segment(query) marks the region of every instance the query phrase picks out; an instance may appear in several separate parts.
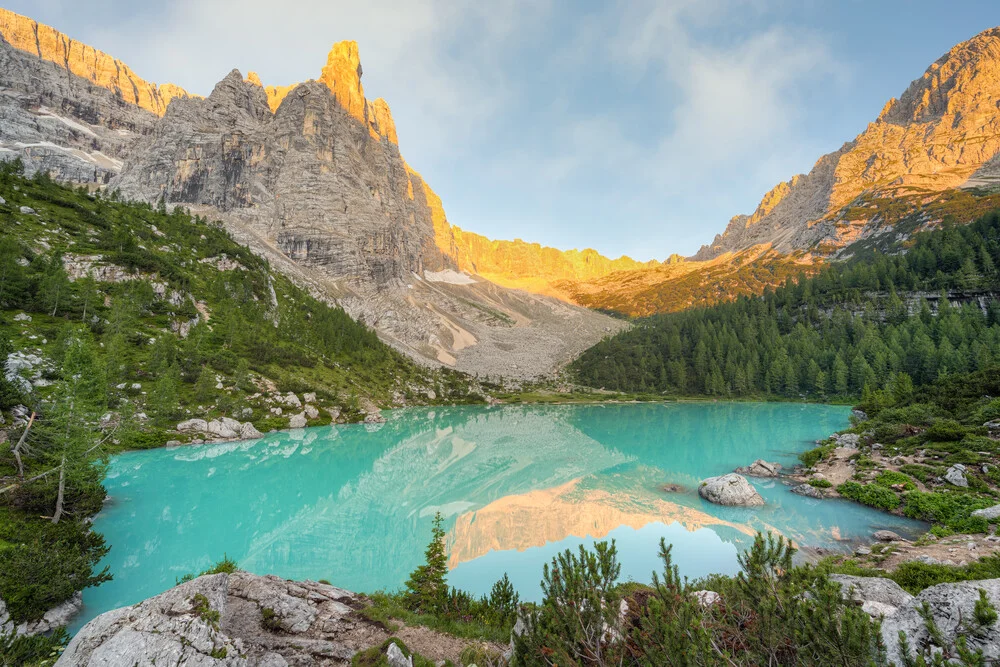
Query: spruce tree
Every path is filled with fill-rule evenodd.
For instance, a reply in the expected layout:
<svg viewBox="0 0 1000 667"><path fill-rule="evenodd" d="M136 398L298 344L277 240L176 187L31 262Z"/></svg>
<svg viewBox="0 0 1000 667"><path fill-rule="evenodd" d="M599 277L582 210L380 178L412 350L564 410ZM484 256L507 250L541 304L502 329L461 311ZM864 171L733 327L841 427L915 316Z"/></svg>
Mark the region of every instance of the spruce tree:
<svg viewBox="0 0 1000 667"><path fill-rule="evenodd" d="M412 572L406 584L406 601L411 610L427 613L441 612L447 601L448 586L446 582L447 562L444 539L443 518L439 511L435 516L432 529L432 538L425 551L425 562Z"/></svg>

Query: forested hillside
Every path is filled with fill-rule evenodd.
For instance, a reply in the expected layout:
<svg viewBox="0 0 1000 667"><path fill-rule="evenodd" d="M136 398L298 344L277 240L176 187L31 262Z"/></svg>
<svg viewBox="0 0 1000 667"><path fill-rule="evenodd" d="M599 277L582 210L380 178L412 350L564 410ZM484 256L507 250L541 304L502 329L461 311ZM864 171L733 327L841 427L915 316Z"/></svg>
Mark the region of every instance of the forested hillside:
<svg viewBox="0 0 1000 667"><path fill-rule="evenodd" d="M607 339L581 355L571 367L583 384L615 390L683 395L806 397L816 399L851 399L882 386L895 374L906 373L917 386L950 374L986 369L1000 360L1000 213L994 212L967 226L950 225L917 235L894 254L871 252L845 263L831 265L811 277L802 276L760 297L741 297L734 302L641 320L632 330Z"/></svg>
<svg viewBox="0 0 1000 667"><path fill-rule="evenodd" d="M288 406L289 392L308 397L302 425L361 419L379 407L417 403L482 401L466 375L420 367L380 341L374 332L336 308L315 299L230 238L219 225L181 211L113 201L100 195L59 185L42 174L26 180L17 161L0 163L0 359L5 363L0 381L0 596L14 622L34 621L51 608L108 575L91 571L106 551L101 536L91 531L88 520L104 503L102 460L118 450L192 440L197 434L172 432L180 420L230 418L252 423L260 432L289 427L291 414L304 410L302 405Z"/></svg>

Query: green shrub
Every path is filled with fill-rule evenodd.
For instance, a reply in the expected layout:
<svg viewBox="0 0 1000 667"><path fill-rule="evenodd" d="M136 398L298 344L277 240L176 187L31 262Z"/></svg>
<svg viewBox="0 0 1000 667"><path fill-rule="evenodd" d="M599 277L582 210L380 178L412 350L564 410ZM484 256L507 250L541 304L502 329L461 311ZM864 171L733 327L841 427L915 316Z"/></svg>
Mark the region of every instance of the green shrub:
<svg viewBox="0 0 1000 667"><path fill-rule="evenodd" d="M262 627L271 632L278 632L282 630L280 620L277 616L273 608L266 607L262 609Z"/></svg>
<svg viewBox="0 0 1000 667"><path fill-rule="evenodd" d="M977 425L1000 419L1000 398L995 398L979 409L975 414L973 420Z"/></svg>
<svg viewBox="0 0 1000 667"><path fill-rule="evenodd" d="M820 461L824 459L835 450L836 445L832 443L828 444L822 445L799 455L799 459L805 467L810 468L814 466Z"/></svg>
<svg viewBox="0 0 1000 667"><path fill-rule="evenodd" d="M960 440L966 435L967 429L954 419L939 419L930 426L925 433L926 437L933 442L948 442Z"/></svg>
<svg viewBox="0 0 1000 667"><path fill-rule="evenodd" d="M815 479L809 479L808 484L814 487L823 489L827 488L831 488L833 485L829 480L825 479Z"/></svg>
<svg viewBox="0 0 1000 667"><path fill-rule="evenodd" d="M27 519L0 509L0 544L7 543L6 548L0 548L0 597L5 601L12 619L17 623L36 620L42 617L46 611L69 599L77 592L112 579L107 568L95 574L92 569L109 551L101 535L90 530L90 525L75 521L64 521L54 525L48 521Z"/></svg>
<svg viewBox="0 0 1000 667"><path fill-rule="evenodd" d="M892 490L877 484L868 484L864 485L851 481L839 485L836 489L841 496L875 508L889 511L899 507L900 499Z"/></svg>
<svg viewBox="0 0 1000 667"><path fill-rule="evenodd" d="M203 593L196 593L191 600L193 612L206 622L216 628L221 617L220 612L211 608L208 598Z"/></svg>
<svg viewBox="0 0 1000 667"><path fill-rule="evenodd" d="M932 468L928 466L920 464L905 464L900 467L900 472L908 475L924 483L926 483L932 478L936 476L936 471Z"/></svg>
<svg viewBox="0 0 1000 667"><path fill-rule="evenodd" d="M875 478L874 483L886 487L890 487L896 485L903 485L906 491L914 490L916 486L910 477L902 472L888 471L884 471Z"/></svg>
<svg viewBox="0 0 1000 667"><path fill-rule="evenodd" d="M991 506L995 502L965 493L948 491L944 492L925 492L913 491L907 494L904 514L909 517L941 524L957 532L968 533L985 533L988 529L988 523L983 517L971 517L973 510Z"/></svg>
<svg viewBox="0 0 1000 667"><path fill-rule="evenodd" d="M11 666L52 665L65 647L69 640L69 636L64 629L58 628L51 635L17 636L0 634L0 665Z"/></svg>

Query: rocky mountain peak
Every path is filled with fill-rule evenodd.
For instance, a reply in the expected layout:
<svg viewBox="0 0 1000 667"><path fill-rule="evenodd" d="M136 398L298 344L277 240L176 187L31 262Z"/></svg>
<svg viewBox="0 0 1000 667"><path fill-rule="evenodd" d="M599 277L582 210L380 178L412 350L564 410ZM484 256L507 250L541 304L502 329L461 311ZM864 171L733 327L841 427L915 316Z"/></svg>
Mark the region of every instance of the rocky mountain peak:
<svg viewBox="0 0 1000 667"><path fill-rule="evenodd" d="M327 62L323 68L319 80L329 87L340 105L351 115L364 122L368 123L367 110L367 104L361 82L362 70L357 43L353 41L343 41L334 45L328 55Z"/></svg>
<svg viewBox="0 0 1000 667"><path fill-rule="evenodd" d="M16 13L0 8L0 39L16 49L54 64L96 85L112 92L122 100L158 115L163 116L171 99L190 97L184 89L172 84L159 85L144 80L133 72L126 64L99 50L70 38L53 28Z"/></svg>
<svg viewBox="0 0 1000 667"><path fill-rule="evenodd" d="M898 100L879 117L881 121L903 125L911 123L928 122L949 115L980 111L996 111L996 102L1000 97L1000 27L987 30L956 46L928 67L922 76L913 82Z"/></svg>
<svg viewBox="0 0 1000 667"><path fill-rule="evenodd" d="M262 88L264 87L262 82L257 72L253 71L248 71L246 79L247 82Z"/></svg>
<svg viewBox="0 0 1000 667"><path fill-rule="evenodd" d="M996 165L1000 148L1000 28L992 28L954 47L932 64L898 99L890 99L879 115L860 135L837 151L821 157L809 174L778 185L765 195L754 214L733 217L725 232L698 252L695 259L708 260L729 252L739 252L761 244L782 252L809 251L821 246L828 254L876 232L879 225L861 217L845 222L837 216L861 197L873 199L898 197L919 192L932 193L998 181Z"/></svg>
<svg viewBox="0 0 1000 667"><path fill-rule="evenodd" d="M233 126L264 120L272 115L268 102L267 94L260 85L243 76L239 69L233 69L223 80L218 83L205 101L219 116L228 118Z"/></svg>

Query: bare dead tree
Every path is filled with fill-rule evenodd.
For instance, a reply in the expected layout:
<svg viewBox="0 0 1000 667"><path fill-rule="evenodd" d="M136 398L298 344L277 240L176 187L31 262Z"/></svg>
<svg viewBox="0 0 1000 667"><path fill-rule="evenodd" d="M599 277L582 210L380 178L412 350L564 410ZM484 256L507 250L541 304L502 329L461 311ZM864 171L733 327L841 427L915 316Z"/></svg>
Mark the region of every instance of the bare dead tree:
<svg viewBox="0 0 1000 667"><path fill-rule="evenodd" d="M26 439L36 417L36 413L32 412L24 431L12 451L17 463L18 469L18 475L22 480L24 476L24 468L21 456L22 449L24 448Z"/></svg>

